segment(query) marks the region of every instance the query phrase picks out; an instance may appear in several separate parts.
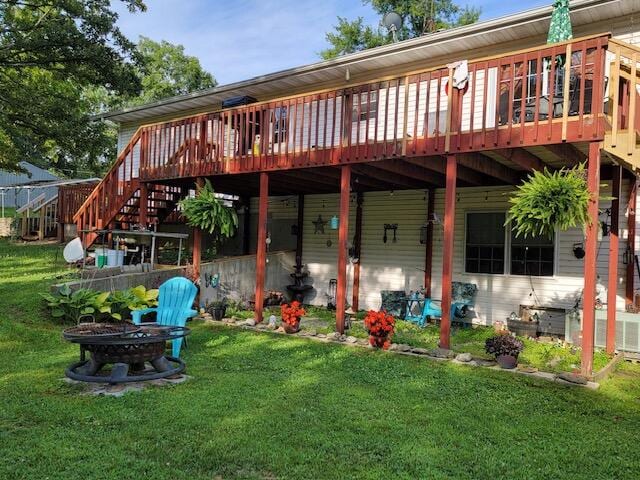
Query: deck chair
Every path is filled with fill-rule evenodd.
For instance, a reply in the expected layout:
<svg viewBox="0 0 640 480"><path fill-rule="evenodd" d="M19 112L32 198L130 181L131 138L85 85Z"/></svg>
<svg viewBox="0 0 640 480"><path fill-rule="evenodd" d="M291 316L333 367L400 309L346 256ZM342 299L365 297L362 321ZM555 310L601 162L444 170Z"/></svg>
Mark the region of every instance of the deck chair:
<svg viewBox="0 0 640 480"><path fill-rule="evenodd" d="M425 325L428 318L441 318L442 314L441 305L441 301L429 298L425 298L420 292L414 292L409 298L407 302L407 309L405 315L405 320L417 323L421 328ZM460 282L452 282L452 307L451 312L454 318L461 319L466 318L469 307L474 306L478 288L475 284Z"/></svg>
<svg viewBox="0 0 640 480"><path fill-rule="evenodd" d="M175 277L168 280L161 285L159 289L159 296L158 307L132 311L133 323L137 325L142 324L142 316L151 312L156 312L156 324L163 326L175 326L184 327L188 318L194 317L197 313L192 307L197 291L196 287L189 279L182 277ZM183 338L178 338L172 341L172 356L177 358L179 356Z"/></svg>

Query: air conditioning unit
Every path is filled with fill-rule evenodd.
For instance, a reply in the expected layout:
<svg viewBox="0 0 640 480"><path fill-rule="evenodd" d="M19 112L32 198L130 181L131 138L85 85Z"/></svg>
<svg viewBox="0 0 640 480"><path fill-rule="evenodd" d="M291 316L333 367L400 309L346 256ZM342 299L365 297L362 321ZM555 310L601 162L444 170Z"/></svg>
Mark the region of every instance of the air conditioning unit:
<svg viewBox="0 0 640 480"><path fill-rule="evenodd" d="M640 353L640 314L617 311L616 314L616 350L636 353ZM568 312L565 318L565 339L567 342L578 343L581 333L581 319L574 313ZM606 344L606 332L607 312L603 309L596 310L595 331L594 347L605 348Z"/></svg>

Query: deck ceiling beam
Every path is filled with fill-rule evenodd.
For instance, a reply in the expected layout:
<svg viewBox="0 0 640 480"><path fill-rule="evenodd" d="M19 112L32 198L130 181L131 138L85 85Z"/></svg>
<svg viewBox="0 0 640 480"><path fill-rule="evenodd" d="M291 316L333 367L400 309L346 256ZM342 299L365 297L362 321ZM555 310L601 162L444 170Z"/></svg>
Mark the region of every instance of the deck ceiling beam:
<svg viewBox="0 0 640 480"><path fill-rule="evenodd" d="M567 163L572 167L586 161L587 158L585 154L583 153L572 144L566 143L560 144L554 144L544 145L544 148L554 155L558 157Z"/></svg>
<svg viewBox="0 0 640 480"><path fill-rule="evenodd" d="M497 149L493 150L494 153L501 157L514 163L524 169L530 171L532 170L543 171L546 165L541 159L529 152L523 148L515 148L511 149Z"/></svg>
<svg viewBox="0 0 640 480"><path fill-rule="evenodd" d="M431 157L413 158L407 158L406 161L415 165L421 166L439 174L439 186L443 186L445 183L446 165L446 158L442 156L429 156ZM477 172L465 167L459 168L458 171L458 180L463 183L469 186L476 186L485 185L487 180L485 177Z"/></svg>
<svg viewBox="0 0 640 480"><path fill-rule="evenodd" d="M476 154L458 154L457 159L460 171L463 167L489 176L512 185L519 183L522 177L518 172L500 163L489 157L483 156ZM458 175L461 179L465 173L459 172Z"/></svg>
<svg viewBox="0 0 640 480"><path fill-rule="evenodd" d="M352 172L351 181L353 187L358 186L363 188L354 188L354 190L368 190L366 189L388 190L390 187L388 183L375 180L366 176ZM322 167L318 168L307 169L309 173L328 179L332 179L337 188L340 182L340 172L339 167Z"/></svg>
<svg viewBox="0 0 640 480"><path fill-rule="evenodd" d="M425 184L415 179L407 177L403 175L379 168L372 164L353 164L353 171L363 175L388 184L390 190L396 188L418 189L425 188Z"/></svg>
<svg viewBox="0 0 640 480"><path fill-rule="evenodd" d="M422 182L422 187L426 184L433 186L442 185L442 179L435 175L425 168L423 167L412 164L399 159L393 159L380 162L376 162L371 165L375 167L393 174L401 175L410 180L414 179Z"/></svg>

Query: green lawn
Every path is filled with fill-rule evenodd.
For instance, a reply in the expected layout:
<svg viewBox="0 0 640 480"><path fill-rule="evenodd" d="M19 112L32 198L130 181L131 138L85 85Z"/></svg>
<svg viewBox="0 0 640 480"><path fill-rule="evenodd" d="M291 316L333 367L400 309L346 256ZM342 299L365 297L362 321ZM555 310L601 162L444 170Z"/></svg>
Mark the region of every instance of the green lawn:
<svg viewBox="0 0 640 480"><path fill-rule="evenodd" d="M61 327L49 323L37 296L66 268L55 261L57 247L10 246L0 241L0 465L0 478L15 479L299 479L394 478L463 479L637 479L640 465L636 442L640 431L640 367L627 363L597 391L568 387L507 373L433 362L422 359L217 326L197 324L185 356L192 380L184 384L129 394L122 398L87 397L61 380L63 368L76 358L77 351L60 338Z"/></svg>
<svg viewBox="0 0 640 480"><path fill-rule="evenodd" d="M5 205L4 212L4 217L14 217L15 215L15 207L6 207ZM0 217L2 217L2 210L0 210Z"/></svg>

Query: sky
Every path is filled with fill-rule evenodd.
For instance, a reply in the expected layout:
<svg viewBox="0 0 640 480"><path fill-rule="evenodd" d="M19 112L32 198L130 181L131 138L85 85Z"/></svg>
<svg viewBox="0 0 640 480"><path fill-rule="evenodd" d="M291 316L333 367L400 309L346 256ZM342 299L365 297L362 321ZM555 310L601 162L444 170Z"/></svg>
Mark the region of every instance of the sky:
<svg viewBox="0 0 640 480"><path fill-rule="evenodd" d="M120 14L119 25L125 35L135 41L141 35L157 41L163 40L184 46L187 54L197 57L205 69L213 74L221 85L285 69L319 61L319 52L327 46L325 35L337 22L337 15L351 20L361 16L371 25L378 25L379 18L369 5L360 0L147 0L148 12L131 14L117 1L113 0L115 10ZM456 4L480 7L482 11L481 21L528 9L551 4L553 0L530 0L520 1L498 0L458 0Z"/></svg>

